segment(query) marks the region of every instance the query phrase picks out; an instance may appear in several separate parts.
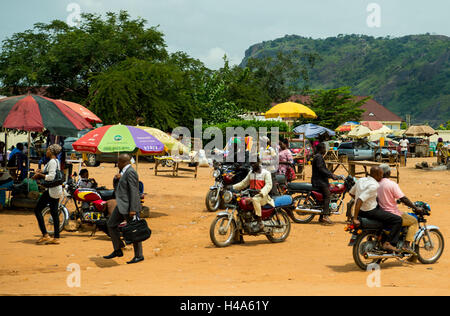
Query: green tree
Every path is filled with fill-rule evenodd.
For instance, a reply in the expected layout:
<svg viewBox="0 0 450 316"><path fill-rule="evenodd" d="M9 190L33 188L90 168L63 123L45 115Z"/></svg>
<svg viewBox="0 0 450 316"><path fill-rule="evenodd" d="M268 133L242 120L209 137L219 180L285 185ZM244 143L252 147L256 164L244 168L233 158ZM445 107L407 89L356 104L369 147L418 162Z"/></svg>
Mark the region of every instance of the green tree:
<svg viewBox="0 0 450 316"><path fill-rule="evenodd" d="M127 11L122 11L118 14L108 12L104 19L98 15L84 13L79 27L69 27L65 22L56 20L48 24L39 23L34 25L34 29L15 34L3 42L2 50L0 56L0 79L3 83L3 87L16 93L23 87L38 86L46 86L49 94L54 97L65 97L75 101L84 100L89 95L90 78L107 70L128 58L136 58L157 61L165 60L168 56L163 34L154 27L147 28L145 19L131 19Z"/></svg>
<svg viewBox="0 0 450 316"><path fill-rule="evenodd" d="M440 125L437 129L440 130L450 130L450 120L445 123Z"/></svg>
<svg viewBox="0 0 450 316"><path fill-rule="evenodd" d="M130 58L107 71L92 78L93 82L88 100L91 108L102 117L105 123L139 124L158 128L165 131L180 125L188 127L192 125L195 113L190 88L186 83L185 73L172 62L160 63Z"/></svg>
<svg viewBox="0 0 450 316"><path fill-rule="evenodd" d="M300 123L313 123L333 130L342 124L348 121L360 121L364 110L360 108L371 98L369 97L358 100L352 95L349 87L340 87L342 88L327 90L315 90L310 93L311 100L306 104L318 115L318 119L314 120L304 120Z"/></svg>

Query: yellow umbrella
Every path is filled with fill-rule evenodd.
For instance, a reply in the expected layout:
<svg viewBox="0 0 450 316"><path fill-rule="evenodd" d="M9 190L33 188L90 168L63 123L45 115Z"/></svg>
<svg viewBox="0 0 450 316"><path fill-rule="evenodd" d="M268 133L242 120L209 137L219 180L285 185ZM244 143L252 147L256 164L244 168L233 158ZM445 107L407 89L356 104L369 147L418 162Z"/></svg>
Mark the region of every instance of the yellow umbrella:
<svg viewBox="0 0 450 316"><path fill-rule="evenodd" d="M149 127L137 126L138 128L142 129L156 138L161 142L164 144L166 152L170 152L174 150L176 151L177 150L181 153L187 154L190 152L189 148L184 145L180 142L171 136L170 136L166 133L158 129Z"/></svg>
<svg viewBox="0 0 450 316"><path fill-rule="evenodd" d="M308 118L313 118L313 119L317 118L316 113L306 106L302 104L291 102L285 102L287 103L282 103L275 106L265 114L265 118L279 118L277 117L286 118L301 118L299 117Z"/></svg>

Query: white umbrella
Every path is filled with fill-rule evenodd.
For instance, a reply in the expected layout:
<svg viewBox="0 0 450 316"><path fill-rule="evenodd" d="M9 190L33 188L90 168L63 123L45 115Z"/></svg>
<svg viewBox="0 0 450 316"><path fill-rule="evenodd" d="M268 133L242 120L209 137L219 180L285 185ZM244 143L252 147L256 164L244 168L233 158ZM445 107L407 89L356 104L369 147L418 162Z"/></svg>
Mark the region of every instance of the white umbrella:
<svg viewBox="0 0 450 316"><path fill-rule="evenodd" d="M361 125L359 126L358 126L351 131L349 132L348 136L352 138L360 138L369 137L371 134L371 130L367 127Z"/></svg>

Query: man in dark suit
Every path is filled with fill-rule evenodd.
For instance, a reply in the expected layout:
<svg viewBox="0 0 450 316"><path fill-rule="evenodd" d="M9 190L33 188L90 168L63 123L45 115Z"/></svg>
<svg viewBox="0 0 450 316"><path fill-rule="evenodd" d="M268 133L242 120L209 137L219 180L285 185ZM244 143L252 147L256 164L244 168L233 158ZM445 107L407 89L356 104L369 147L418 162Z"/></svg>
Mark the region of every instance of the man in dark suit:
<svg viewBox="0 0 450 316"><path fill-rule="evenodd" d="M326 164L324 160L324 156L326 153L326 147L324 143L319 143L316 148L316 153L313 159L312 166L312 175L311 182L314 187L320 190L324 198L323 213L320 217L319 222L323 224L327 224L329 225L333 224L329 217L331 215L329 206L330 202L331 194L329 187L329 178L331 178L338 181L339 177L335 176L332 172L328 170Z"/></svg>
<svg viewBox="0 0 450 316"><path fill-rule="evenodd" d="M110 259L123 256L122 248L125 246L120 237L118 226L125 220L130 223L134 216L138 215L141 210L141 203L139 189L139 181L137 172L131 167L131 158L128 154L124 154L119 157L118 166L120 173L116 175L114 180L115 188L115 193L117 205L107 223L114 248L114 252L110 255L103 258ZM133 259L126 263L131 264L140 262L144 260L143 253L142 243L133 243L135 255Z"/></svg>

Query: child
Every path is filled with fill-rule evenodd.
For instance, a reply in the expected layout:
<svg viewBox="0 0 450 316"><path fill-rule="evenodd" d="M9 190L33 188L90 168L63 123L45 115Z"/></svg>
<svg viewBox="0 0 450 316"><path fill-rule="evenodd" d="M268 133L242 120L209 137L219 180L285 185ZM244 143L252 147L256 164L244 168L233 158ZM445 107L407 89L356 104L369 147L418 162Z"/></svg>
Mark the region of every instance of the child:
<svg viewBox="0 0 450 316"><path fill-rule="evenodd" d="M80 179L79 179L77 184L79 188L97 188L98 185L95 179L90 179L89 176L89 171L86 169L82 169L80 172Z"/></svg>

